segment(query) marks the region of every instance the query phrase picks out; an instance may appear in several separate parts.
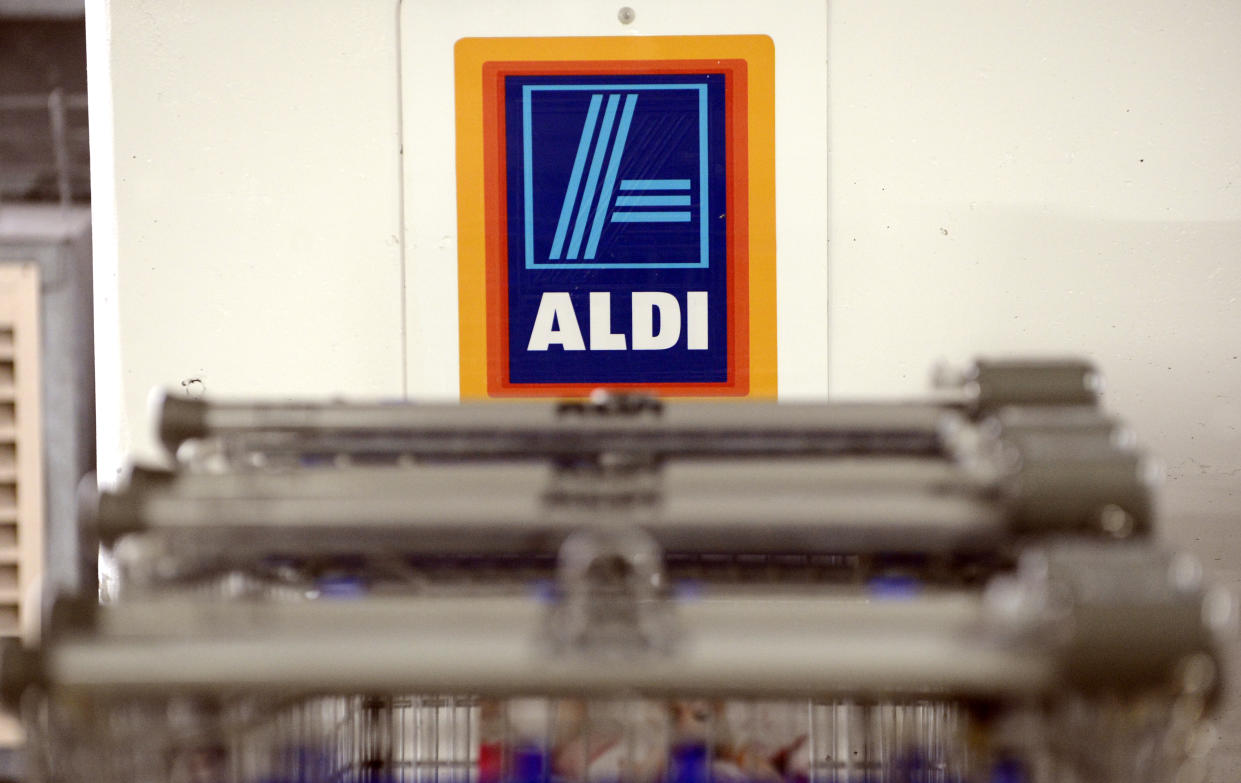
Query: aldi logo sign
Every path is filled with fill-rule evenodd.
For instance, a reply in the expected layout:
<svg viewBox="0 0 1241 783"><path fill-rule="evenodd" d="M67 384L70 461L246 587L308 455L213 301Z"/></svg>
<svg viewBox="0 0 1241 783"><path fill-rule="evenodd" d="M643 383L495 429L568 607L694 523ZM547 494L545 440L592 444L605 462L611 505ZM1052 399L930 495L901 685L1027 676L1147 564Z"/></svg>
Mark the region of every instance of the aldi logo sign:
<svg viewBox="0 0 1241 783"><path fill-rule="evenodd" d="M671 394L738 396L774 392L774 300L768 314L754 313L753 288L775 292L773 250L754 241L753 216L771 216L774 204L755 204L751 124L752 67L749 59L723 56L712 59L591 59L589 52L643 50L650 41L687 40L720 45L720 54L770 54L770 40L751 36L695 39L547 39L541 47L531 39L465 39L457 47L462 396L578 395L600 387L641 389Z"/></svg>

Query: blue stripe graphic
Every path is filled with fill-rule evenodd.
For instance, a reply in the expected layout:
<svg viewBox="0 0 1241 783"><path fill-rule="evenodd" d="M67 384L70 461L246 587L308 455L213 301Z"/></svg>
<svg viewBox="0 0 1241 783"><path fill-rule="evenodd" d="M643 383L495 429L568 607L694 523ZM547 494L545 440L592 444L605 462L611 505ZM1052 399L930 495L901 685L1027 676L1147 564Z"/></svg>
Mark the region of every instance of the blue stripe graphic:
<svg viewBox="0 0 1241 783"><path fill-rule="evenodd" d="M673 206L690 206L692 198L688 195L664 195L636 196L620 195L615 199L615 207L650 207Z"/></svg>
<svg viewBox="0 0 1241 783"><path fill-rule="evenodd" d="M708 114L706 88L699 89L699 161L701 190L699 212L700 253L703 260L708 257L709 238L708 229L708 218L711 214L709 206L708 175Z"/></svg>
<svg viewBox="0 0 1241 783"><path fill-rule="evenodd" d="M574 163L565 196L549 258L553 260L559 259L569 224L573 206L576 201L583 171L589 149L589 143L592 137L602 101L602 94L592 95L587 115L582 131Z"/></svg>
<svg viewBox="0 0 1241 783"><path fill-rule="evenodd" d="M594 260L607 211L611 201L618 170L638 96L634 93L627 96L609 161L607 170L597 205L591 230L585 253L585 260Z"/></svg>
<svg viewBox="0 0 1241 783"><path fill-rule="evenodd" d="M610 222L641 223L690 222L690 211L662 211L660 212L613 212Z"/></svg>
<svg viewBox="0 0 1241 783"><path fill-rule="evenodd" d="M689 189L691 184L689 179L639 179L635 180L622 180L619 186L619 190L676 190Z"/></svg>
<svg viewBox="0 0 1241 783"><path fill-rule="evenodd" d="M608 140L615 120L616 110L619 100L619 95L610 95L608 100L599 134L597 137L589 172L575 222L573 232L566 257L571 260L577 259L590 210L595 194Z"/></svg>
<svg viewBox="0 0 1241 783"><path fill-rule="evenodd" d="M711 222L708 218L708 119L706 107L709 89L707 84L594 84L568 85L522 85L520 120L523 139L525 269L707 268ZM624 179L604 174L638 152L629 144L620 129L629 100L636 100L643 90L681 90L697 92L699 165L695 174L683 179ZM533 99L545 91L585 91L590 100L565 187L555 229L542 263L535 260L534 199L533 127L543 120ZM604 262L597 261L602 243L602 228L608 223L684 225L698 221L698 260L625 261L610 257ZM678 175L687 170L666 172L651 170L650 174ZM637 118L636 106L631 119ZM700 176L699 184L691 176Z"/></svg>
<svg viewBox="0 0 1241 783"><path fill-rule="evenodd" d="M533 196L532 179L527 175L524 182L524 197L526 206L524 212L525 244L526 258L532 258L534 245L533 230L533 214L532 210ZM523 130L524 138L523 159L526 173L531 170L532 163L531 134L532 123L530 99L530 87L526 86L523 90Z"/></svg>

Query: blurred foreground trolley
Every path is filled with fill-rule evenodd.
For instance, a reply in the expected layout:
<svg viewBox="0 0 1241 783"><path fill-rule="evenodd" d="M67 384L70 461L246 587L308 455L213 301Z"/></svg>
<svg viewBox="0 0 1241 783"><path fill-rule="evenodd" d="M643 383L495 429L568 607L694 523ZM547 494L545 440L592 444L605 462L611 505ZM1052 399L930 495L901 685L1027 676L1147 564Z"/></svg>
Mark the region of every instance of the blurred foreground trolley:
<svg viewBox="0 0 1241 783"><path fill-rule="evenodd" d="M779 783L1119 783L1193 780L1206 717L1222 686L1216 638L1234 622L1232 601L1204 586L1200 565L1152 543L1150 471L1125 430L1097 409L1095 375L1082 363L981 362L936 399L917 403L801 405L663 403L642 397L608 397L556 405L222 405L166 400L160 420L176 469L135 472L126 488L99 498L88 531L118 555L123 577L116 601L62 600L39 650L7 649L0 672L3 697L24 716L36 781L148 783Z"/></svg>
<svg viewBox="0 0 1241 783"><path fill-rule="evenodd" d="M54 638L37 654L10 651L4 662L7 695L19 703L38 755L31 760L37 779L63 781L442 781L446 783L576 781L1173 781L1193 757L1198 728L1220 686L1213 637L1231 610L1226 601L1202 591L1196 564L1134 545L1072 545L1025 552L1014 574L995 576L982 592L953 589L897 596L857 587L681 594L670 590L641 535L589 532L566 543L558 582L541 597L366 597L349 600L224 602L200 597L140 598L110 606L67 608Z"/></svg>

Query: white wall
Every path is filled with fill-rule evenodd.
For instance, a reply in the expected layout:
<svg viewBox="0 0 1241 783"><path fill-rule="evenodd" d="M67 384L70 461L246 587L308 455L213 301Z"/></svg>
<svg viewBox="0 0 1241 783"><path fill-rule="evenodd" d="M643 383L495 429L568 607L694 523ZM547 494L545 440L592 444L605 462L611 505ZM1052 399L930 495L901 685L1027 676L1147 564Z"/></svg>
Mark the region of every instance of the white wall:
<svg viewBox="0 0 1241 783"><path fill-rule="evenodd" d="M1224 470L1237 463L1241 378L1241 265L1241 4L1216 0L995 3L961 0L810 0L631 2L638 19L629 29L615 21L620 2L508 3L484 0L451 3L386 0L91 0L89 33L96 206L101 462L150 447L143 406L148 387L200 377L210 394L400 395L404 389L452 395L455 259L448 68L457 35L770 32L776 39L779 101L778 204L783 384L845 396L919 392L935 359L1019 351L1087 353L1102 364L1111 401L1178 470ZM405 225L400 219L398 99L406 99ZM823 336L823 198L827 198L828 338ZM398 9L403 23L405 82L398 85ZM410 129L413 119L429 122L425 137ZM808 109L788 108L810 94Z"/></svg>
<svg viewBox="0 0 1241 783"><path fill-rule="evenodd" d="M976 353L1023 351L1085 353L1098 360L1109 383L1108 403L1131 419L1173 472L1241 468L1241 257L1241 4L1209 1L985 3L962 0L887 2L836 0L829 4L829 297L831 390L838 395L911 393L925 387L927 366L939 356L961 361Z"/></svg>
<svg viewBox="0 0 1241 783"><path fill-rule="evenodd" d="M359 395L401 397L404 383L397 53L395 0L93 0L87 8L96 274L100 476L106 481L128 453L155 456L146 407L147 394L156 385L179 390L194 378L212 395L317 396L347 391Z"/></svg>

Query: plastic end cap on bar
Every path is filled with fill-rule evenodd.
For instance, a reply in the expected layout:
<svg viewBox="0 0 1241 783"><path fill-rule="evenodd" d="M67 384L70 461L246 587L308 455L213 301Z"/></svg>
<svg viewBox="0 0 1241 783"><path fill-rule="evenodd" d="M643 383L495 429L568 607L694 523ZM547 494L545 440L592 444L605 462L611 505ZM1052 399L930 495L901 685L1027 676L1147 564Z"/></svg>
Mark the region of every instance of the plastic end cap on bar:
<svg viewBox="0 0 1241 783"><path fill-rule="evenodd" d="M998 360L978 358L969 370L961 374L962 389L965 393L967 406L974 415L981 415L1008 406L1093 406L1098 404L1102 387L1101 376L1091 362L1078 358L1058 359L1024 359Z"/></svg>
<svg viewBox="0 0 1241 783"><path fill-rule="evenodd" d="M157 415L157 430L159 439L170 454L175 454L179 446L187 440L205 437L207 433L207 403L200 399L190 399L176 396L165 390L158 392L152 403Z"/></svg>
<svg viewBox="0 0 1241 783"><path fill-rule="evenodd" d="M1064 683L1082 693L1144 693L1174 685L1194 691L1210 703L1218 697L1220 687L1218 638L1205 602L1208 594L1201 581L1201 566L1190 557L1137 543L1060 542L1023 552L1015 573L988 586L987 604L999 624L1053 648Z"/></svg>
<svg viewBox="0 0 1241 783"><path fill-rule="evenodd" d="M22 698L28 686L40 683L45 681L42 658L36 650L25 648L20 640L13 638L0 639L0 708L14 714L19 713Z"/></svg>

